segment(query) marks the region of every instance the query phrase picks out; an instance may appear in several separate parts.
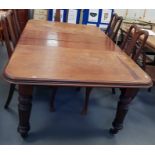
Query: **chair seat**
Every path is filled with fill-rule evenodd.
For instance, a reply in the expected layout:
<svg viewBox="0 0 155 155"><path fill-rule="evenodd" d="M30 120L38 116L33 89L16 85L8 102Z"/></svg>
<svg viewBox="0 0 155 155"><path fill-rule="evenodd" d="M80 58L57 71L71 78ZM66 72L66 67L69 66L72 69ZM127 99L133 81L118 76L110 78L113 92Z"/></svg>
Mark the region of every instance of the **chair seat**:
<svg viewBox="0 0 155 155"><path fill-rule="evenodd" d="M155 82L155 66L148 65L145 67L145 71L149 74L147 75L151 75L150 76L154 84Z"/></svg>

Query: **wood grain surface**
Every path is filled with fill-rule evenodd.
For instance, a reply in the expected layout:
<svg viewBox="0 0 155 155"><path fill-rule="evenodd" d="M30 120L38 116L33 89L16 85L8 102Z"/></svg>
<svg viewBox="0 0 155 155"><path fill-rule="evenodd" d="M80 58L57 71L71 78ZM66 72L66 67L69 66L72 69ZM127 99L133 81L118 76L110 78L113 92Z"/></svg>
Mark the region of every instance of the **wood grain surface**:
<svg viewBox="0 0 155 155"><path fill-rule="evenodd" d="M15 51L10 60L4 72L5 78L10 82L18 84L52 85L73 86L117 87L131 87L135 88L144 87L150 87L152 84L150 77L130 58L116 45L114 44L112 40L105 35L100 29L92 26L69 24L65 23L42 21L30 20L27 24L24 30L16 47Z"/></svg>

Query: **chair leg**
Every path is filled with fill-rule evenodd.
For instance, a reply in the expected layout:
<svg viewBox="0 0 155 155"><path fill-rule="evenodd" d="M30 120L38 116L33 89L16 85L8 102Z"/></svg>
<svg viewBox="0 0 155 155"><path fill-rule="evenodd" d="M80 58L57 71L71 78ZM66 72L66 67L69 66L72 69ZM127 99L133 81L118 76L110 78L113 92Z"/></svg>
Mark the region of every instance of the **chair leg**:
<svg viewBox="0 0 155 155"><path fill-rule="evenodd" d="M3 39L4 41L2 30L0 33L0 40L3 47L4 43L3 45Z"/></svg>
<svg viewBox="0 0 155 155"><path fill-rule="evenodd" d="M112 88L112 94L116 94L115 88Z"/></svg>
<svg viewBox="0 0 155 155"><path fill-rule="evenodd" d="M92 88L93 87L87 87L86 89L86 93L84 106L81 112L82 116L83 115L87 114L88 108L89 98Z"/></svg>
<svg viewBox="0 0 155 155"><path fill-rule="evenodd" d="M55 107L54 103L56 95L57 89L57 87L54 87L53 90L50 103L50 111L54 112L55 111Z"/></svg>
<svg viewBox="0 0 155 155"><path fill-rule="evenodd" d="M81 89L81 87L77 87L76 90L76 91L80 91Z"/></svg>
<svg viewBox="0 0 155 155"><path fill-rule="evenodd" d="M6 102L4 108L7 109L13 96L13 95L15 88L16 85L14 84L10 84L9 94Z"/></svg>
<svg viewBox="0 0 155 155"><path fill-rule="evenodd" d="M152 88L151 86L149 89L148 87L148 92L151 92Z"/></svg>

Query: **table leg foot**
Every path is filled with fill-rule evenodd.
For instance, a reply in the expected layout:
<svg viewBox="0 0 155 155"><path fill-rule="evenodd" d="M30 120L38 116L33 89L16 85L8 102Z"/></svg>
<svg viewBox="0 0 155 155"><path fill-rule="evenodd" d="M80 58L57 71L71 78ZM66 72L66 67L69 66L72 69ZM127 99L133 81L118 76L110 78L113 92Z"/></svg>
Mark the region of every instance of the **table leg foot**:
<svg viewBox="0 0 155 155"><path fill-rule="evenodd" d="M30 128L28 129L25 128L25 129L20 126L19 126L17 131L19 132L22 138L24 138L28 137L28 132Z"/></svg>
<svg viewBox="0 0 155 155"><path fill-rule="evenodd" d="M121 91L121 93L117 108L116 115L114 120L112 124L113 128L110 129L110 133L113 134L117 134L119 130L121 130L123 127L123 122L128 111L129 107L129 106L131 102L134 98L138 92L138 89L134 88L122 88Z"/></svg>
<svg viewBox="0 0 155 155"><path fill-rule="evenodd" d="M19 120L18 131L21 135L24 138L28 136L28 132L30 129L30 124L29 122L31 110L32 105L31 101L32 103L32 87L28 86L19 85L19 96L18 100L19 102L18 106Z"/></svg>

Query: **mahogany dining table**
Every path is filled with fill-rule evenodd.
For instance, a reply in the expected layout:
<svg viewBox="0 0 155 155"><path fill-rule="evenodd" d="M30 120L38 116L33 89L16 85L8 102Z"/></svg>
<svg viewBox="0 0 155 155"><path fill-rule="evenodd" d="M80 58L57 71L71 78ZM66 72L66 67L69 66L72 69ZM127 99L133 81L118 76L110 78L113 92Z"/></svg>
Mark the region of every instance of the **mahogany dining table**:
<svg viewBox="0 0 155 155"><path fill-rule="evenodd" d="M71 24L67 23L33 20L29 20L19 40L12 56L4 71L4 78L10 83L18 84L19 100L18 108L19 114L19 120L18 131L22 137L26 137L30 128L30 121L29 123L32 103L32 95L33 87L37 85L54 86L93 87L120 88L121 92L116 111L116 114L112 124L111 133L116 133L123 128L123 122L131 102L138 92L139 88L148 88L152 86L152 82L149 76L125 53L102 31L97 27L78 24Z"/></svg>

